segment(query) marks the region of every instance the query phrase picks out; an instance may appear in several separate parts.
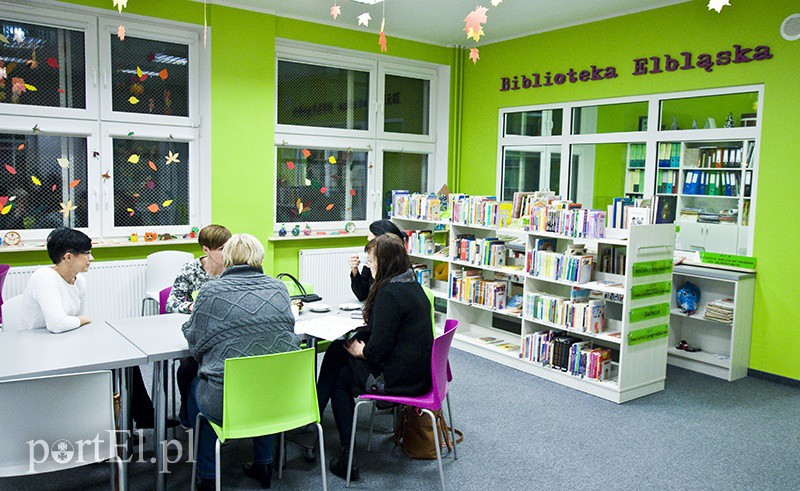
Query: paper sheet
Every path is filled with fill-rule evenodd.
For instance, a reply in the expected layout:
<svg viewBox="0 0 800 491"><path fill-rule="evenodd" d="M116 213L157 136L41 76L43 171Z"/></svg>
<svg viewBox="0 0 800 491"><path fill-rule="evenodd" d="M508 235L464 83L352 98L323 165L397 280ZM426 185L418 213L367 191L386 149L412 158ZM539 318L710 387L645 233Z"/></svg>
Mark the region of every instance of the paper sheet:
<svg viewBox="0 0 800 491"><path fill-rule="evenodd" d="M295 334L306 334L314 337L331 341L337 339L352 330L363 325L363 320L359 319L353 319L347 316L334 315L330 315L295 323Z"/></svg>

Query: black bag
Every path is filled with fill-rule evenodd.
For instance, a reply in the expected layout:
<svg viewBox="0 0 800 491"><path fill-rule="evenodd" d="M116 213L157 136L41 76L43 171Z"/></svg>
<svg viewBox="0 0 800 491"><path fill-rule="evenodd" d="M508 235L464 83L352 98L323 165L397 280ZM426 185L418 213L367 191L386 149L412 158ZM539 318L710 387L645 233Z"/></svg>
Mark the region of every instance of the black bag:
<svg viewBox="0 0 800 491"><path fill-rule="evenodd" d="M293 282L296 285L297 289L300 293L295 295L291 295L291 300L300 300L305 303L309 303L319 301L323 298L316 294L312 293L306 293L306 291L302 284L292 275L288 273L279 273L276 278L278 279L287 278Z"/></svg>

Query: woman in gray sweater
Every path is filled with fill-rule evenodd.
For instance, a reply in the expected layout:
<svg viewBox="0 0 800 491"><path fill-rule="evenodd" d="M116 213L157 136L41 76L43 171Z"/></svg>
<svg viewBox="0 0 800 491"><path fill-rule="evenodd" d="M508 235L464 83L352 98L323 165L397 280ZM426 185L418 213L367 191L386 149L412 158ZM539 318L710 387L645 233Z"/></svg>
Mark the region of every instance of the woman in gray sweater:
<svg viewBox="0 0 800 491"><path fill-rule="evenodd" d="M191 387L189 397L189 417L193 425L199 412L216 424L222 425L224 365L227 358L253 356L297 350L300 344L294 333L294 318L291 311L289 294L283 283L263 274L261 266L265 250L256 238L247 234L235 234L227 242L222 253L225 270L217 280L205 284L199 292L190 318L182 327L192 355L199 363L199 372ZM214 452L216 436L206 421L202 419L195 436L198 440L198 489L213 489L215 476ZM254 438L254 462L245 466L245 474L259 481L263 489L270 486L273 451L273 435Z"/></svg>

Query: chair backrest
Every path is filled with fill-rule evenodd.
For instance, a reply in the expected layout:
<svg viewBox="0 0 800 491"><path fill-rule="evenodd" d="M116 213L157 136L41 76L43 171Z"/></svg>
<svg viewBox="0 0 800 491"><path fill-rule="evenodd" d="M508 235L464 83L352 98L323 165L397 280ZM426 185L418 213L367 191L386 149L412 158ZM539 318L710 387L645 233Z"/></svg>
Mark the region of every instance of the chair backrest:
<svg viewBox="0 0 800 491"><path fill-rule="evenodd" d="M315 348L267 355L226 359L224 372L223 425L222 430L223 438L243 438L273 434L320 421L315 378Z"/></svg>
<svg viewBox="0 0 800 491"><path fill-rule="evenodd" d="M22 330L22 320L25 313L25 299L24 295L20 294L5 301L2 306L3 320L3 329L6 331L15 331Z"/></svg>
<svg viewBox="0 0 800 491"><path fill-rule="evenodd" d="M0 470L0 477L5 477L62 470L104 461L116 455L116 438L113 405L112 377L110 371L95 372L24 379L0 382Z"/></svg>
<svg viewBox="0 0 800 491"><path fill-rule="evenodd" d="M444 400L447 393L448 383L452 378L450 371L448 359L450 349L455 332L458 325L458 321L453 319L448 319L445 324L445 329L442 335L434 339L433 344L431 360L432 382L432 388L434 396L434 400L437 406Z"/></svg>
<svg viewBox="0 0 800 491"><path fill-rule="evenodd" d="M159 293L159 314L161 315L166 314L166 304L172 289L172 285L168 287L163 289Z"/></svg>
<svg viewBox="0 0 800 491"><path fill-rule="evenodd" d="M11 265L5 264L0 264L0 323L2 323L2 315L3 295L2 293L5 280Z"/></svg>
<svg viewBox="0 0 800 491"><path fill-rule="evenodd" d="M431 318L432 326L434 337L436 336L435 309L434 300L435 300L433 292L431 289L423 285L422 287L430 303L431 314Z"/></svg>
<svg viewBox="0 0 800 491"><path fill-rule="evenodd" d="M156 252L147 256L145 278L145 291L156 293L160 291L164 288L172 285L182 266L195 258L190 252L168 250Z"/></svg>

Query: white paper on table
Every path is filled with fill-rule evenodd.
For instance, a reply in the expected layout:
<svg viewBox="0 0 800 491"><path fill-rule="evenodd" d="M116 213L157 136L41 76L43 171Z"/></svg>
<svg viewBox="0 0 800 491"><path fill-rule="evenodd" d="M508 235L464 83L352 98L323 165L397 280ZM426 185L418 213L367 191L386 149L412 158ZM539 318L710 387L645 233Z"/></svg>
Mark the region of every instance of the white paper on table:
<svg viewBox="0 0 800 491"><path fill-rule="evenodd" d="M332 315L321 317L313 319L295 323L294 333L299 335L306 334L314 337L331 341L335 340L358 327L363 325L363 320L355 319L346 316Z"/></svg>

